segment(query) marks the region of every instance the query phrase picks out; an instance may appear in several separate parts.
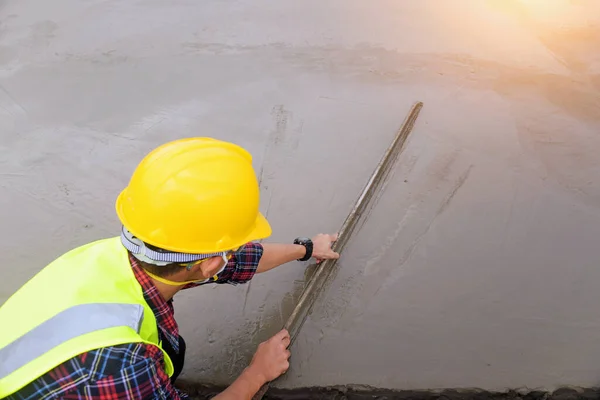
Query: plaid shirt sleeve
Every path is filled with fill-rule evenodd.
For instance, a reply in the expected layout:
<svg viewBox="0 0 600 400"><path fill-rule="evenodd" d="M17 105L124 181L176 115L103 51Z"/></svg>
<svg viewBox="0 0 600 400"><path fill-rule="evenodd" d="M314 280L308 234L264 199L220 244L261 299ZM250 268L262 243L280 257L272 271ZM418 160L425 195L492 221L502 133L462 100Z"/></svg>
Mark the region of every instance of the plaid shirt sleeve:
<svg viewBox="0 0 600 400"><path fill-rule="evenodd" d="M237 252L233 255L225 269L218 275L217 280L199 284L193 283L187 285L182 289L187 289L211 283L236 285L246 283L254 277L264 250L262 245L259 243L251 243L246 244Z"/></svg>
<svg viewBox="0 0 600 400"><path fill-rule="evenodd" d="M77 356L55 368L7 398L7 400L26 400L52 399L81 400L85 399L102 400L123 400L146 399L179 400L180 398L163 368L164 359L162 352L158 347L140 343L133 343L124 345L101 348Z"/></svg>
<svg viewBox="0 0 600 400"><path fill-rule="evenodd" d="M258 243L249 243L244 246L230 259L228 264L224 271L218 275L217 283L227 283L235 285L247 283L249 281L254 277L264 250L262 245Z"/></svg>

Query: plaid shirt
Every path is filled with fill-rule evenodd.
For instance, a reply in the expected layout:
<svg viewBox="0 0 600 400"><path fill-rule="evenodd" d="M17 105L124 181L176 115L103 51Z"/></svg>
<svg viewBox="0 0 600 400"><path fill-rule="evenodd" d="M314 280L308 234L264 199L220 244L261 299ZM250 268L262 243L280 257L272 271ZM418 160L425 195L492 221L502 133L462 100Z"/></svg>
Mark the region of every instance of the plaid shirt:
<svg viewBox="0 0 600 400"><path fill-rule="evenodd" d="M164 362L162 350L156 346L139 343L121 345L101 348L81 354L61 364L35 380L17 392L7 397L7 400L65 399L69 400L164 399L180 399L164 369ZM130 262L136 278L142 287L145 300L154 312L161 338L168 341L174 349L178 352L179 338L178 326L174 318L174 310L172 301L165 301L159 293L152 281L139 265L136 259L130 256ZM253 278L263 252L262 245L250 242L231 258L225 270L220 273L217 281L200 284L188 284L183 289L214 283L244 284Z"/></svg>

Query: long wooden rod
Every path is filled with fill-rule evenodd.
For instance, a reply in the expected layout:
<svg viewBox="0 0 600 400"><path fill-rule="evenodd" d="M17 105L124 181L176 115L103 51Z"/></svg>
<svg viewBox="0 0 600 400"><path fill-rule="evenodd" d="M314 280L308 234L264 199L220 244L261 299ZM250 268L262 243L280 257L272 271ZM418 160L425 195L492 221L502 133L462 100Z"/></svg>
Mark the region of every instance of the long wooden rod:
<svg viewBox="0 0 600 400"><path fill-rule="evenodd" d="M381 159L361 193L338 233L338 239L331 248L336 252L341 253L352 234L361 216L383 180L407 139L423 106L423 102L417 102L413 106L395 137ZM329 259L320 263L303 291L297 304L283 327L289 331L292 343L294 342L314 304L335 267L337 260ZM269 387L270 383L266 383L253 398L253 400L261 400Z"/></svg>

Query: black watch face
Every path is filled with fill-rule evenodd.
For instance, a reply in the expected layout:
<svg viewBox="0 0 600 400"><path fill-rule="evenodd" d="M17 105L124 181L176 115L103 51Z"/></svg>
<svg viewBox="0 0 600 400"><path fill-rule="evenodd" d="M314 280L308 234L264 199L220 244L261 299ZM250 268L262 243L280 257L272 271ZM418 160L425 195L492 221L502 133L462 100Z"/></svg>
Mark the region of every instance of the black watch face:
<svg viewBox="0 0 600 400"><path fill-rule="evenodd" d="M297 242L299 244L305 244L310 242L311 240L311 239L303 237L299 237L301 238L298 238L294 241Z"/></svg>

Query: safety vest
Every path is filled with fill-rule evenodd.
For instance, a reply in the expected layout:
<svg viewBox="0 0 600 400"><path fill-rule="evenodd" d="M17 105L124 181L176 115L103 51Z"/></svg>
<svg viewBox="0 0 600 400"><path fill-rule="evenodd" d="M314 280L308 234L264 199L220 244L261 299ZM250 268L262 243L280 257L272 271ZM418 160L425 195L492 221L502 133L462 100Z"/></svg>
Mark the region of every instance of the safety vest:
<svg viewBox="0 0 600 400"><path fill-rule="evenodd" d="M155 316L143 297L142 289L135 277L128 259L128 255L119 238L111 238L91 243L70 251L47 266L21 288L0 307L0 399L17 391L60 364L80 354L98 348L138 342L161 346ZM163 349L166 373L171 376L173 372L173 364Z"/></svg>

